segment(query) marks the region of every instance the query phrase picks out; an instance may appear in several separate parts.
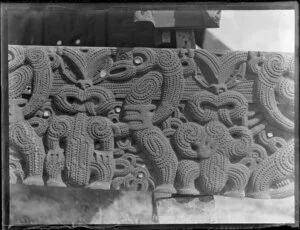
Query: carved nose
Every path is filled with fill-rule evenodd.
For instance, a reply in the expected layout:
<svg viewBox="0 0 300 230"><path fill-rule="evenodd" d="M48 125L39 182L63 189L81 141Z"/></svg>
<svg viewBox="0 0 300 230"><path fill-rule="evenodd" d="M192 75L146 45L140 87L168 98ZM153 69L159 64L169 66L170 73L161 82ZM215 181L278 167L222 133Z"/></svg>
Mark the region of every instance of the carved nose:
<svg viewBox="0 0 300 230"><path fill-rule="evenodd" d="M227 89L227 88L225 84L212 84L209 88L213 93L218 95L228 90Z"/></svg>
<svg viewBox="0 0 300 230"><path fill-rule="evenodd" d="M198 157L201 159L209 158L211 154L211 152L204 148L203 149L202 143L198 142L196 142L191 145L191 146L193 150L197 152Z"/></svg>
<svg viewBox="0 0 300 230"><path fill-rule="evenodd" d="M79 80L78 83L79 87L83 89L85 89L91 87L93 84L91 79L86 79L88 80L84 79L86 80Z"/></svg>
<svg viewBox="0 0 300 230"><path fill-rule="evenodd" d="M210 91L214 93L214 94L218 94L219 88L217 85L213 84L210 86L209 87Z"/></svg>

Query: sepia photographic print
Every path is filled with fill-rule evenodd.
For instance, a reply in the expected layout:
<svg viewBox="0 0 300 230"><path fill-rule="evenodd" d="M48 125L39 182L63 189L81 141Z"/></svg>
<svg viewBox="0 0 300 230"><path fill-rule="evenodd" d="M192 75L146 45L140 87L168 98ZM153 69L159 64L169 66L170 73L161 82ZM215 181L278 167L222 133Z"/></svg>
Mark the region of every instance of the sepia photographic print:
<svg viewBox="0 0 300 230"><path fill-rule="evenodd" d="M122 2L92 3L1 3L1 133L2 179L2 228L12 229L64 227L109 228L145 229L210 228L265 228L275 226L299 227L299 131L298 127L299 79L299 5L297 1L283 2L240 2L128 3Z"/></svg>

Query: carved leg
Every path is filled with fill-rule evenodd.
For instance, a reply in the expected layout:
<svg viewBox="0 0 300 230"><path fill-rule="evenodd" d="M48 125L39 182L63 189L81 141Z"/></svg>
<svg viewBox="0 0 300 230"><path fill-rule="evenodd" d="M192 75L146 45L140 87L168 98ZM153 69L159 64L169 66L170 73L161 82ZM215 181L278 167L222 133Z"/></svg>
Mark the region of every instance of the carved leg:
<svg viewBox="0 0 300 230"><path fill-rule="evenodd" d="M24 173L19 159L10 154L9 157L9 183L12 184L22 183L22 182L24 179Z"/></svg>
<svg viewBox="0 0 300 230"><path fill-rule="evenodd" d="M199 192L195 187L195 180L199 177L200 173L199 163L196 162L191 160L183 160L179 162L178 167L177 176L177 180L180 184L180 188L178 189L178 193L183 194L188 194L195 195L199 194Z"/></svg>
<svg viewBox="0 0 300 230"><path fill-rule="evenodd" d="M22 183L29 185L44 186L44 182L42 177L43 175L43 167L45 155L44 147L42 143L42 139L37 135L32 127L25 121L23 122L16 123L10 126L10 141L14 147L15 146L18 151L22 156L25 162L26 179Z"/></svg>
<svg viewBox="0 0 300 230"><path fill-rule="evenodd" d="M256 167L250 177L246 192L246 196L254 198L268 199L269 198L284 198L289 196L294 193L294 176L295 178L294 169L295 165L294 156L295 153L294 148L294 141L293 139L288 142L276 152L269 156Z"/></svg>
<svg viewBox="0 0 300 230"><path fill-rule="evenodd" d="M199 179L201 191L207 194L216 194L220 192L224 187L228 178L228 174L229 168L230 163L227 157L220 153L215 153L210 156L210 157L206 159L202 159L199 164L200 168L200 175Z"/></svg>
<svg viewBox="0 0 300 230"><path fill-rule="evenodd" d="M31 185L44 186L44 182L42 178L42 172L44 160L44 154L42 155L39 154L37 150L36 152L32 153L29 154L24 157L27 167L27 171L29 172L28 176L23 182L24 184Z"/></svg>
<svg viewBox="0 0 300 230"><path fill-rule="evenodd" d="M49 150L49 151L46 157L45 164L45 168L46 172L49 177L46 183L48 187L49 186L62 187L66 187L65 183L62 181L61 174L63 169L65 165L65 158L63 153L63 149L56 149L54 150Z"/></svg>
<svg viewBox="0 0 300 230"><path fill-rule="evenodd" d="M90 159L94 150L94 142L92 138L88 134L86 129L89 123L89 117L84 113L79 113L75 115L74 120L72 124L72 131L68 137L66 137L65 153L66 159L66 176L69 184L75 187L83 187L89 184L90 174Z"/></svg>
<svg viewBox="0 0 300 230"><path fill-rule="evenodd" d="M166 193L177 193L173 185L175 178L177 169L178 161L176 156L170 144L168 139L165 137L160 129L156 127L152 127L143 130L137 131L135 135L139 146L146 155L153 163L158 175L159 180L158 185L155 190L155 192Z"/></svg>
<svg viewBox="0 0 300 230"><path fill-rule="evenodd" d="M95 150L93 154L93 156L90 167L91 167L91 179L92 183L87 186L88 188L95 189L102 189L109 190L114 173L115 168L115 164L113 156L113 151L101 151Z"/></svg>
<svg viewBox="0 0 300 230"><path fill-rule="evenodd" d="M91 171L89 183L88 188L97 189L110 189L111 182L114 174L115 166L115 162L113 157L114 143L114 135L112 126L113 124L109 119L102 117L93 117L88 120L87 131L89 132L87 133L90 137L92 141L97 140L101 146L99 150L93 143L93 151L90 157L90 171Z"/></svg>
<svg viewBox="0 0 300 230"><path fill-rule="evenodd" d="M249 179L251 173L247 166L237 163L236 164L232 164L229 170L228 175L228 180L226 186L225 196L240 197L244 197L245 195L244 191Z"/></svg>

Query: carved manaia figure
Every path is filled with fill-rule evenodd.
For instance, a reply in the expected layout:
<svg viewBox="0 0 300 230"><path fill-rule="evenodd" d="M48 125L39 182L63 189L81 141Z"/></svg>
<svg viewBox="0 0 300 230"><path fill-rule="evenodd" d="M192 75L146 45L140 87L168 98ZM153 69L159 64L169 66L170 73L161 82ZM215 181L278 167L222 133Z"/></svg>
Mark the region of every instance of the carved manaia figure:
<svg viewBox="0 0 300 230"><path fill-rule="evenodd" d="M279 129L292 133L294 129L294 99L295 95L294 78L294 58L291 57L287 58L280 54L273 54L256 56L256 53L250 53L249 69L257 76L256 80L255 99L259 104L262 112L270 123Z"/></svg>
<svg viewBox="0 0 300 230"><path fill-rule="evenodd" d="M282 198L290 196L294 194L294 182L295 178L294 171L295 164L294 157L295 151L294 144L294 139L287 141L287 142L273 154L265 158L254 170L250 178L249 183L246 190L248 197L265 199L272 198Z"/></svg>
<svg viewBox="0 0 300 230"><path fill-rule="evenodd" d="M45 165L48 177L47 184L49 186L65 186L65 185L61 177L62 170L65 170L66 174L66 178L65 179L69 185L76 186L89 186L94 188L109 189L114 169L113 151L114 145L114 136L110 121L108 119L101 117L90 117L83 113L79 113L74 116L75 117L64 115L54 118L49 128L47 137L48 151ZM101 151L95 150L95 141L98 141L102 147ZM91 185L90 182L91 174L93 175L93 180ZM63 148L59 147L62 142Z"/></svg>
<svg viewBox="0 0 300 230"><path fill-rule="evenodd" d="M245 164L237 163L231 163L232 159L240 158L243 151L245 156L250 148L252 142L248 143L244 139L252 139L246 131L229 130L225 125L217 121L212 121L204 127L192 122L185 123L178 128L174 134L172 142L180 155L186 159L179 161L177 176L178 187L178 192L182 194L199 194L199 190L205 194L217 194L225 191L225 195L236 196L244 196L244 190L248 182L251 172ZM232 137L233 133L238 133L241 135L237 139ZM198 190L194 185L197 178L197 183ZM244 138L240 133L244 133ZM226 149L224 143L228 146Z"/></svg>
<svg viewBox="0 0 300 230"><path fill-rule="evenodd" d="M48 97L52 82L52 78L50 61L47 54L43 49L35 47L29 47L25 49L21 47L13 46L9 48L9 60L8 64L9 74L9 135L10 147L20 158L13 161L18 160L25 165L24 169L25 173L19 172L25 176L24 184L44 186L43 175L43 167L45 155L45 151L42 140L42 137L48 126L47 119L35 116L42 111L42 108ZM19 166L18 171L23 170Z"/></svg>
<svg viewBox="0 0 300 230"><path fill-rule="evenodd" d="M74 116L62 115L55 117L50 125L47 137L47 143L49 150L46 160L46 171L48 175L47 186L65 186L61 176L62 170L65 170L65 180L69 185L76 186L88 186L92 188L109 189L111 180L113 176L115 165L113 157L114 143L114 136L121 134L120 128L114 124L107 118L100 116L91 116L91 114L103 114L107 113L115 107L114 95L108 90L99 86L95 87L90 87L84 90L73 86L67 86L62 88L54 98L54 103L56 107L69 113L74 114ZM95 105L91 100L96 98L99 103ZM96 148L99 143L101 149ZM72 94L73 100L69 100Z"/></svg>
<svg viewBox="0 0 300 230"><path fill-rule="evenodd" d="M177 193L173 185L177 169L177 158L168 140L157 126L153 126L159 124L169 117L178 105L182 96L184 88L184 80L182 64L176 52L171 50L163 50L165 49L156 50L141 48L135 48L133 49L120 51L117 57L117 61L112 65L107 77L108 80L126 80L136 78L131 88L125 99L123 120L127 122L134 138L139 148L153 163L156 170L158 181L155 191L162 193ZM161 100L156 107L153 102L155 96L161 92Z"/></svg>
<svg viewBox="0 0 300 230"><path fill-rule="evenodd" d="M21 157L21 161L25 161L25 179L22 183L29 185L35 185L42 186L44 185L43 176L43 167L45 155L45 152L42 140L38 135L35 130L28 121L24 119L21 105L27 102L23 99L11 99L10 102L10 112L13 116L10 116L9 135L9 139L11 148L15 149Z"/></svg>
<svg viewBox="0 0 300 230"><path fill-rule="evenodd" d="M110 184L114 174L115 164L113 156L114 144L114 137L120 134L124 129L120 128L117 124L113 124L109 119L104 117L117 105L113 93L109 90L103 87L97 85L100 81L99 69L101 69L105 58L109 56L110 52L105 50L97 52L92 50L85 52L85 50L64 48L56 52L60 55L52 55L57 59L58 65L62 72L62 76L72 82L72 85L65 84L57 89L53 97L53 104L59 112L50 125L47 135L46 143L49 150L47 154L45 166L47 175L47 186L66 186L64 181L69 185L77 187L80 186L87 186L91 188L106 189L110 189ZM72 75L60 58L67 60L67 64L78 67L72 69ZM69 115L60 115L62 112Z"/></svg>
<svg viewBox="0 0 300 230"><path fill-rule="evenodd" d="M187 116L192 120L202 125L204 125L213 120L219 120L229 127L235 125L239 125L243 126L247 125L248 119L247 115L248 111L248 103L246 98L240 93L235 91L227 90L227 86L224 84L213 84L208 88L213 92L205 91L201 91L194 94L189 98L185 107Z"/></svg>

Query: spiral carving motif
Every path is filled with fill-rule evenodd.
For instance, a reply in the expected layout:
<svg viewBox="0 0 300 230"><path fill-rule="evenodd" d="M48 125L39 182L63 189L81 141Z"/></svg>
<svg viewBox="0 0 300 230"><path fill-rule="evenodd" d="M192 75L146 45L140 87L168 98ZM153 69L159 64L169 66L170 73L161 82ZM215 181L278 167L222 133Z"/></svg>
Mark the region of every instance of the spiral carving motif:
<svg viewBox="0 0 300 230"><path fill-rule="evenodd" d="M282 78L284 79L281 79L276 88L276 91L274 92L278 93L279 98L283 98L281 99L286 103L293 105L295 96L295 88L294 81L290 80L292 79Z"/></svg>
<svg viewBox="0 0 300 230"><path fill-rule="evenodd" d="M65 187L84 187L92 189L120 189L140 191L152 191L165 197L169 197L175 192L183 195L214 194L238 197L246 196L256 198L280 198L293 195L295 177L294 170L294 122L295 84L296 78L294 57L288 54L257 52L214 52L205 50L134 48L60 47L9 46L8 59L8 70L10 169L10 183L22 183L30 185Z"/></svg>
<svg viewBox="0 0 300 230"><path fill-rule="evenodd" d="M287 73L291 72L288 60L281 54L270 54L265 57L253 58L254 62L258 59L263 59L259 62L263 64L261 64L261 68L257 68L255 72L258 76L255 91L258 94L254 97L260 105L263 112L268 118L270 123L278 128L288 132L293 132L294 128L294 121L290 117L286 116L284 110L288 109L293 110L293 95L294 93L293 84L291 81L292 77L289 79L284 78ZM278 106L281 100L288 102L289 107L283 110Z"/></svg>
<svg viewBox="0 0 300 230"><path fill-rule="evenodd" d="M114 136L113 135L113 132L111 126L111 122L107 119L104 118L100 119L94 118L92 118L88 120L87 131L89 135L95 139L103 139Z"/></svg>
<svg viewBox="0 0 300 230"><path fill-rule="evenodd" d="M269 58L267 60L264 67L265 70L268 75L269 76L275 78L275 79L279 77L286 71L287 67L285 59L283 55L281 54L271 54Z"/></svg>
<svg viewBox="0 0 300 230"><path fill-rule="evenodd" d="M204 150L200 148L201 142L204 138L205 134L202 127L200 125L190 122L192 123L187 123L179 127L176 131L174 135L173 140L174 146L178 153L182 154L184 157L191 158L199 158L202 154L206 154L198 151Z"/></svg>
<svg viewBox="0 0 300 230"><path fill-rule="evenodd" d="M26 88L29 88L28 92L29 96L31 93L31 89L32 73L33 75L32 70L30 67L26 66L23 66L21 67L9 75L9 81L8 79L9 87L9 97L12 98L17 98L21 96L25 93Z"/></svg>
<svg viewBox="0 0 300 230"><path fill-rule="evenodd" d="M8 50L8 68L9 72L10 72L21 66L24 63L25 59L25 52L23 47L17 46L10 46Z"/></svg>
<svg viewBox="0 0 300 230"><path fill-rule="evenodd" d="M293 139L288 142L280 149L275 153L267 158L260 164L256 168L252 174L249 181L249 188L247 192L249 197L262 198L277 198L284 197L293 193L293 182L291 182L294 172L294 141Z"/></svg>
<svg viewBox="0 0 300 230"><path fill-rule="evenodd" d="M63 137L67 137L69 134L71 130L72 124L72 120L70 117L64 116L58 116L57 118L53 119L50 126L48 135L52 137L58 138Z"/></svg>
<svg viewBox="0 0 300 230"><path fill-rule="evenodd" d="M153 101L153 97L161 87L162 83L162 77L160 73L158 72L150 72L147 74L142 78L136 81L134 85L131 89L132 90L130 94L126 97L126 102L129 104L149 104Z"/></svg>

